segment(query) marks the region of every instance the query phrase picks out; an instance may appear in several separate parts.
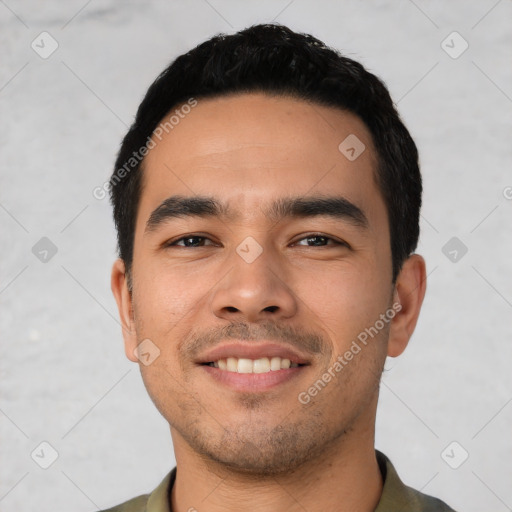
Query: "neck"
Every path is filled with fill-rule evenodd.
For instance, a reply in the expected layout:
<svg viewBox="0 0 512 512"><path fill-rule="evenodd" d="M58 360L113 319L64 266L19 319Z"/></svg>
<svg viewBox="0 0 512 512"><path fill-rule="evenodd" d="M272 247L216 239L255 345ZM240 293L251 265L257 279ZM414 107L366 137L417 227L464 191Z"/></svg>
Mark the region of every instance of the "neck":
<svg viewBox="0 0 512 512"><path fill-rule="evenodd" d="M176 480L172 490L171 503L173 512L199 511L220 512L259 510L274 512L285 510L292 512L336 510L342 512L367 512L375 510L381 494L383 484L374 449L374 427L369 431L353 430L341 436L332 446L328 446L322 456L284 475L255 478L202 458L192 450L178 432L171 428L177 464Z"/></svg>

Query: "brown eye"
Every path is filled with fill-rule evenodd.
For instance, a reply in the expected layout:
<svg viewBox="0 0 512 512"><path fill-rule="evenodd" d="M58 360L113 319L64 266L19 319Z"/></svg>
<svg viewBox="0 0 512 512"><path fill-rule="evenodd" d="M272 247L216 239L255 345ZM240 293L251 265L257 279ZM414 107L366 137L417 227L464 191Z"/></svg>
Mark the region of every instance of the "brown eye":
<svg viewBox="0 0 512 512"><path fill-rule="evenodd" d="M168 244L167 243L167 247L174 246L190 248L206 246L205 242L209 240L211 243L211 240L206 237L198 236L187 236L176 240Z"/></svg>
<svg viewBox="0 0 512 512"><path fill-rule="evenodd" d="M301 239L294 244L310 247L322 247L331 245L338 246L348 246L346 243L339 241L325 235L319 234L311 234ZM305 240L305 244L300 242L304 242Z"/></svg>

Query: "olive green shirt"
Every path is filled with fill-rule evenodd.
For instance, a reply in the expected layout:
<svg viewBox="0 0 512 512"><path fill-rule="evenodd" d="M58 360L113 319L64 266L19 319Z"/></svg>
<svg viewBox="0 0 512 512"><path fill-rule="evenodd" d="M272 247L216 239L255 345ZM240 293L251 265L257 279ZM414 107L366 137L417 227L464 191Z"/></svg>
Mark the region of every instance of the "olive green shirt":
<svg viewBox="0 0 512 512"><path fill-rule="evenodd" d="M419 492L403 484L389 459L381 452L375 451L384 482L382 494L375 512L456 512L440 500ZM176 467L169 472L158 486L151 494L141 495L117 506L100 512L172 512L170 505L171 490L176 476Z"/></svg>

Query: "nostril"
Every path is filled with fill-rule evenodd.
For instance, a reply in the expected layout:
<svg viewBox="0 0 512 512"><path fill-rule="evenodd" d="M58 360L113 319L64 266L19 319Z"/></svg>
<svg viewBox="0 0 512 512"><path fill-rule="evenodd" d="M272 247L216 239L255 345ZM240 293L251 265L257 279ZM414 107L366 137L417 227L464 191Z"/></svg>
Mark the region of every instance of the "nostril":
<svg viewBox="0 0 512 512"><path fill-rule="evenodd" d="M275 312L278 308L278 306L268 306L270 307L266 307L264 310L272 312Z"/></svg>

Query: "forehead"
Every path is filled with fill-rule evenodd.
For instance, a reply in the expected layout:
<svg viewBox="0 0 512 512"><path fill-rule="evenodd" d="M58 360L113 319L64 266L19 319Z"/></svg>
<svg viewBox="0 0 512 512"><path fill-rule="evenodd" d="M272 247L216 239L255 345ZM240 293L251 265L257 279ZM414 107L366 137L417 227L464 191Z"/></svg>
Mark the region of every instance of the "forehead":
<svg viewBox="0 0 512 512"><path fill-rule="evenodd" d="M153 210L167 198L177 194L189 196L200 195L222 198L235 211L243 212L249 218L253 218L264 204L270 204L280 197L338 193L367 210L384 207L374 179L377 160L370 133L364 123L352 113L289 97L271 96L261 93L252 93L197 100L197 105L174 119L158 137L153 136L154 145L145 158L143 165L143 184L136 230L140 231ZM357 158L347 158L353 154L344 152L348 144L358 152L365 148Z"/></svg>

